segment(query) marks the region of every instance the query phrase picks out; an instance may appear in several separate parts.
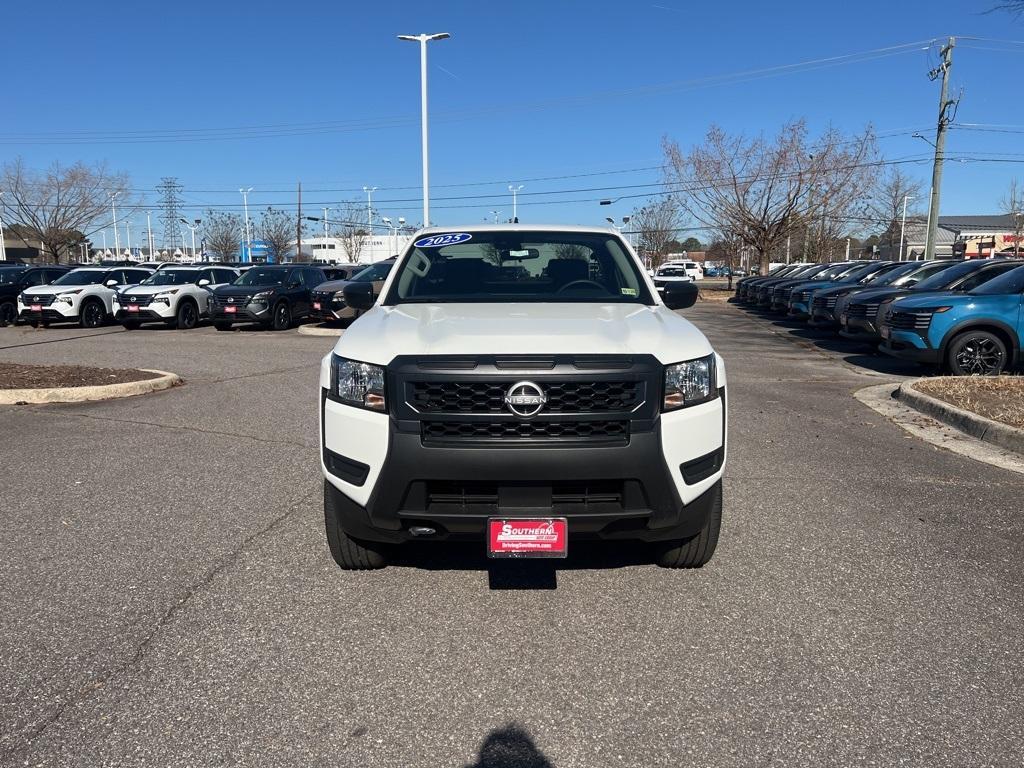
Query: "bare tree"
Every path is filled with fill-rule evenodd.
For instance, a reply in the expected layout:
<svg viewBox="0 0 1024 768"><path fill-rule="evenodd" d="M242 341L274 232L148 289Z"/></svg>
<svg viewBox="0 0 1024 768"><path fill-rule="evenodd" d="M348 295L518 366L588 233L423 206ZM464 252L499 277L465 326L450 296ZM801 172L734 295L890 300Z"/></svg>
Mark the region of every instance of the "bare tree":
<svg viewBox="0 0 1024 768"><path fill-rule="evenodd" d="M917 215L918 205L910 206L911 201L919 202L923 199L921 182L904 174L898 166L892 166L879 180L874 189L874 193L868 201L865 210L869 220L879 233L879 244L888 247L888 258L893 258L899 249L900 234L903 220L904 200L908 201L907 217Z"/></svg>
<svg viewBox="0 0 1024 768"><path fill-rule="evenodd" d="M1004 0L1003 2L999 2L987 11L989 13L996 11L1004 11L1008 12L1012 15L1018 17L1024 16L1024 0Z"/></svg>
<svg viewBox="0 0 1024 768"><path fill-rule="evenodd" d="M207 248L214 256L223 261L233 260L238 257L245 234L245 225L242 217L235 213L219 211L208 211L203 220L203 235Z"/></svg>
<svg viewBox="0 0 1024 768"><path fill-rule="evenodd" d="M682 210L679 202L672 194L650 201L633 215L630 223L637 234L637 243L639 250L650 260L651 268L658 268L665 255L668 243L674 240L682 222Z"/></svg>
<svg viewBox="0 0 1024 768"><path fill-rule="evenodd" d="M804 120L787 123L773 140L729 135L715 125L708 132L703 142L685 154L676 142L667 138L662 141L666 159L666 179L686 210L708 227L730 233L742 246L752 249L758 262L766 264L771 254L780 250L787 237L800 228L820 231L817 239L823 247L832 235L831 225L851 221L853 211L871 192L876 153L874 136L869 129L850 138L831 128L811 143Z"/></svg>
<svg viewBox="0 0 1024 768"><path fill-rule="evenodd" d="M1010 182L1006 195L1002 198L1001 203L1002 210L1010 217L1011 222L1010 226L1014 239L1014 257L1020 256L1021 240L1024 235L1024 191L1020 188L1018 180L1014 178Z"/></svg>
<svg viewBox="0 0 1024 768"><path fill-rule="evenodd" d="M341 206L341 225L338 231L338 236L350 263L358 263L368 233L366 228L358 223L360 215L365 211L361 202L350 201Z"/></svg>
<svg viewBox="0 0 1024 768"><path fill-rule="evenodd" d="M107 225L111 211L111 195L117 195L121 206L134 207L128 194L128 175L110 173L103 164L88 166L80 162L68 167L55 163L44 172L33 172L19 159L4 165L0 182L0 207L5 221L21 224L19 237L28 245L27 237L41 242L41 259L57 261L85 240L98 224Z"/></svg>
<svg viewBox="0 0 1024 768"><path fill-rule="evenodd" d="M295 217L283 211L268 207L261 215L260 223L257 230L259 239L266 243L269 259L280 264L296 242L296 232Z"/></svg>

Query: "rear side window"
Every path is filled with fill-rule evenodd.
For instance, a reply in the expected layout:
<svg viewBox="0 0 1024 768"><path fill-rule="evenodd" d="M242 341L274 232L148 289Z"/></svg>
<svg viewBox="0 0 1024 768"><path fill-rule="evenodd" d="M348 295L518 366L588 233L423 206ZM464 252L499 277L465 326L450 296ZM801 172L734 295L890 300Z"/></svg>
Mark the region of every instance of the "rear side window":
<svg viewBox="0 0 1024 768"><path fill-rule="evenodd" d="M124 272L124 279L118 281L127 284L137 284L149 277L152 273L148 271L133 269L126 269Z"/></svg>
<svg viewBox="0 0 1024 768"><path fill-rule="evenodd" d="M237 278L237 274L228 269L214 269L212 271L215 277L214 283L231 283Z"/></svg>
<svg viewBox="0 0 1024 768"><path fill-rule="evenodd" d="M1006 263L993 266L989 268L980 270L966 279L957 288L957 290L964 291L969 291L981 286L991 280L1021 265L1015 263Z"/></svg>

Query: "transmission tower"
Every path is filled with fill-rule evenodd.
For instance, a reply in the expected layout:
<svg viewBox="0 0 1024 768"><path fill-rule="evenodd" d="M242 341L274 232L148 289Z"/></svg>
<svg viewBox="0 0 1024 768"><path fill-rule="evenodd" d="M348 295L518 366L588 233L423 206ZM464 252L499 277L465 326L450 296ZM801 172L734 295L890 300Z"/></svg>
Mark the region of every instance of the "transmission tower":
<svg viewBox="0 0 1024 768"><path fill-rule="evenodd" d="M163 247L170 252L181 243L180 230L181 208L183 204L181 193L184 187L178 181L176 177L162 177L161 182L156 189L160 193L162 214L160 218L163 223Z"/></svg>

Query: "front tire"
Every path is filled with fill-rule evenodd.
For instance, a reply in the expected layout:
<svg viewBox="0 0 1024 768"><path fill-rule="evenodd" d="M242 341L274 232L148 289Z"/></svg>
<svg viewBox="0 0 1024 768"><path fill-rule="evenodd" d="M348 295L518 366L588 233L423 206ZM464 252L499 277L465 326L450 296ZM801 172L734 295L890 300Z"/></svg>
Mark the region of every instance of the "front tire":
<svg viewBox="0 0 1024 768"><path fill-rule="evenodd" d="M106 318L106 311L102 303L96 300L87 300L80 310L80 325L84 328L97 328L103 325Z"/></svg>
<svg viewBox="0 0 1024 768"><path fill-rule="evenodd" d="M13 325L17 319L17 308L15 302L4 302L0 304L0 327L5 327L8 325Z"/></svg>
<svg viewBox="0 0 1024 768"><path fill-rule="evenodd" d="M176 319L175 324L178 330L189 330L195 327L198 322L199 315L197 306L191 300L182 300L179 304L176 314Z"/></svg>
<svg viewBox="0 0 1024 768"><path fill-rule="evenodd" d="M271 329L277 331L287 330L291 325L292 317L290 308L286 301L281 301L274 307L272 320L270 326Z"/></svg>
<svg viewBox="0 0 1024 768"><path fill-rule="evenodd" d="M947 355L947 363L951 372L955 375L974 375L993 376L1001 374L1007 365L1007 351L1005 343L997 336L987 331L969 330L955 337L949 345Z"/></svg>
<svg viewBox="0 0 1024 768"><path fill-rule="evenodd" d="M387 559L381 546L357 540L349 536L342 528L334 501L336 492L325 479L324 484L324 505L326 536L330 553L338 566L345 570L370 570L384 568L387 564Z"/></svg>
<svg viewBox="0 0 1024 768"><path fill-rule="evenodd" d="M666 542L661 545L657 562L659 566L667 568L700 568L711 560L717 546L721 527L722 511L722 483L720 479L711 490L714 496L707 520L703 528L697 535L685 540Z"/></svg>

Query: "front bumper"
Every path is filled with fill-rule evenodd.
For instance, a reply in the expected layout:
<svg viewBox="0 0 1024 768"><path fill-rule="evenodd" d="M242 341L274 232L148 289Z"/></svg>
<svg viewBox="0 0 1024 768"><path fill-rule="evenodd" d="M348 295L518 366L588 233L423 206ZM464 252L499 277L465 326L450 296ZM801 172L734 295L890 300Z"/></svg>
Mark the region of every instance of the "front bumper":
<svg viewBox="0 0 1024 768"><path fill-rule="evenodd" d="M661 415L652 431L632 434L626 444L600 447L580 445L448 447L424 444L420 434L400 431L390 416L342 405L321 394L321 469L335 498L341 526L352 536L366 540L397 543L412 539L411 526L427 526L438 532L431 539L481 539L489 517L534 515L567 517L571 537L653 541L686 539L701 531L713 502L713 486L721 479L726 458L727 411L724 385L717 400Z"/></svg>
<svg viewBox="0 0 1024 768"><path fill-rule="evenodd" d="M210 319L215 322L262 323L269 323L271 316L269 305L250 303L244 306L238 306L235 312L224 312L225 306L219 306L210 309Z"/></svg>
<svg viewBox="0 0 1024 768"><path fill-rule="evenodd" d="M126 307L136 305L115 303L113 307L115 320L119 322L166 322L175 318L175 314L170 305L162 302L152 302L146 305L140 306L136 311L130 311Z"/></svg>
<svg viewBox="0 0 1024 768"><path fill-rule="evenodd" d="M78 305L69 305L63 302L59 303L55 302L36 311L32 310L30 305L25 305L18 302L18 318L23 321L30 322L79 322Z"/></svg>
<svg viewBox="0 0 1024 768"><path fill-rule="evenodd" d="M913 331L893 330L885 326L889 337L883 341L879 348L884 353L890 356L925 364L938 364L942 362L942 353L940 349L932 348L925 337Z"/></svg>
<svg viewBox="0 0 1024 768"><path fill-rule="evenodd" d="M805 319L809 317L809 308L807 302L790 302L788 310L788 317L795 319Z"/></svg>
<svg viewBox="0 0 1024 768"><path fill-rule="evenodd" d="M849 317L842 324L840 332L840 336L847 339L868 343L878 343L881 339L878 328L873 320L865 317Z"/></svg>

